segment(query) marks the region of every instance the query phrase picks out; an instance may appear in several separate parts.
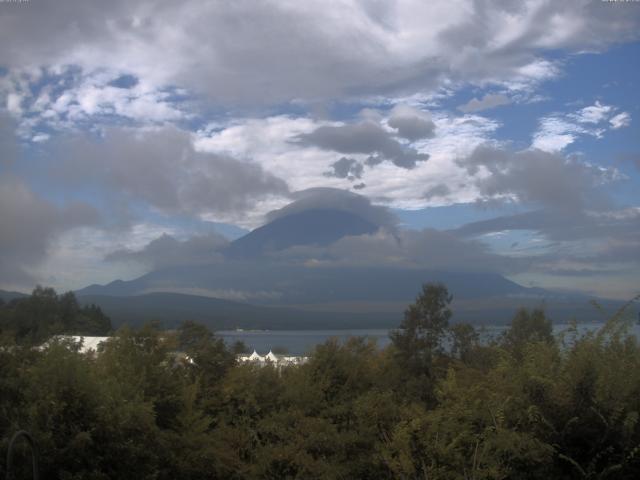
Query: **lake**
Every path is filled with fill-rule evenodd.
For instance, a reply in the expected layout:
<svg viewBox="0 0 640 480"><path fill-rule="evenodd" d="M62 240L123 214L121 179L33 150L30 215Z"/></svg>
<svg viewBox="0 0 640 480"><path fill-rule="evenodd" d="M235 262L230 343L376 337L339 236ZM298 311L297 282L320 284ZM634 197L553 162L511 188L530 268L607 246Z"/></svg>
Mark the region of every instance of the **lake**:
<svg viewBox="0 0 640 480"><path fill-rule="evenodd" d="M381 348L389 344L389 329L362 329L342 330L272 330L220 331L216 332L229 346L237 341L243 341L251 351L255 350L261 354L266 354L269 350L280 348L293 355L302 355L311 352L316 345L326 342L330 338L334 337L343 342L352 337L365 337L374 339ZM483 339L488 339L499 335L508 327L504 325L486 325L478 328ZM595 330L603 326L603 323L589 323L587 324L578 324L578 332L583 333ZM554 324L553 330L556 335L570 328L569 324ZM635 324L631 327L633 333L640 339L640 325Z"/></svg>

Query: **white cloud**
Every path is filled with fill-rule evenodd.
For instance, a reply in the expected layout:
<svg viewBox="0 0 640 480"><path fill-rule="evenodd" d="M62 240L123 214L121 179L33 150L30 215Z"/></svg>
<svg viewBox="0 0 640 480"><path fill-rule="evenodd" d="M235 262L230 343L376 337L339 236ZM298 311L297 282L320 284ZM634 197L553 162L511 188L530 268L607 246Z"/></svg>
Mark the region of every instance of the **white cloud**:
<svg viewBox="0 0 640 480"><path fill-rule="evenodd" d="M387 162L365 167L359 180L366 185L359 192L377 203L398 208L419 208L475 200L477 193L466 172L455 163L455 159L470 154L477 145L487 142L492 134L499 126L498 122L477 115L451 116L441 112L430 112L431 120L435 125L435 136L418 140L410 144L414 149L430 155L429 160L417 163L415 168L408 170ZM249 159L278 177L286 179L291 191L303 190L316 187L352 188L353 184L348 178L328 177L326 172L345 155L292 141L300 135L309 133L322 126L338 126L342 123L281 115L262 119L235 120L225 128L217 124L200 132L195 136L194 143L197 150L215 153L227 153L239 158ZM437 197L426 195L427 190L443 183L449 185L450 192L445 196ZM267 208L280 207L286 200L273 199L260 211L266 214ZM368 154L353 153L348 156L363 163L368 159ZM380 112L379 120L385 124L385 115Z"/></svg>
<svg viewBox="0 0 640 480"><path fill-rule="evenodd" d="M511 103L508 97L502 94L492 94L486 93L481 99L473 98L465 104L459 106L457 109L465 113L471 113L494 108Z"/></svg>
<svg viewBox="0 0 640 480"><path fill-rule="evenodd" d="M597 100L594 105L585 107L573 114L568 115L579 123L598 124L606 120L615 109L611 106L602 104Z"/></svg>
<svg viewBox="0 0 640 480"><path fill-rule="evenodd" d="M615 115L617 108L610 105L605 105L596 100L594 104L570 113L562 114L558 113L547 116L540 119L538 129L533 135L531 147L549 152L559 152L577 140L581 136L590 136L598 138L602 138L608 129L615 129L627 126L630 122L630 115L625 112Z"/></svg>
<svg viewBox="0 0 640 480"><path fill-rule="evenodd" d="M118 88L110 83L121 75L116 72L107 73L103 71L93 74L79 74L69 67L56 70L46 69L47 83L38 93L38 86L42 79L43 71L33 72L26 70L13 71L0 89L0 93L4 90L7 96L7 110L19 121L18 130L20 136L35 142L43 140L43 135L36 133L38 129L68 130L79 128L84 122L100 125L125 121L132 121L142 125L154 125L180 121L193 117L177 102L172 100L170 94L143 81L137 83L129 88Z"/></svg>
<svg viewBox="0 0 640 480"><path fill-rule="evenodd" d="M65 232L54 239L48 249L46 260L31 270L32 275L40 281L57 289L75 289L84 287L92 283L108 283L117 278L127 280L135 278L147 272L146 265L131 262L116 264L103 261L108 254L119 249L139 250L163 234L174 235L178 234L177 230L168 226L144 222L132 225L130 229L123 231L89 227L74 228Z"/></svg>
<svg viewBox="0 0 640 480"><path fill-rule="evenodd" d="M538 130L534 134L532 144L532 148L550 152L560 151L575 141L578 135L586 133L585 129L558 117L553 116L540 119Z"/></svg>
<svg viewBox="0 0 640 480"><path fill-rule="evenodd" d="M41 142L47 141L50 137L50 134L40 133L35 135L34 135L31 140L36 143Z"/></svg>
<svg viewBox="0 0 640 480"><path fill-rule="evenodd" d="M7 95L6 103L6 107L8 111L12 114L17 115L21 115L22 111L21 105L22 99L21 95L12 92Z"/></svg>
<svg viewBox="0 0 640 480"><path fill-rule="evenodd" d="M631 115L627 112L623 112L612 117L609 121L612 129L617 129L629 126L631 122Z"/></svg>
<svg viewBox="0 0 640 480"><path fill-rule="evenodd" d="M0 51L0 63L9 67L77 64L86 72L106 70L129 72L156 85L180 85L225 105L265 103L271 105L289 101L361 97L385 91L390 95L405 95L436 90L448 81L509 84L519 89L557 74L556 63L543 58L542 51L569 49L573 51L600 50L613 43L637 38L639 10L586 1L564 2L537 0L517 3L434 0L427 3L417 0L388 3L340 0L328 8L322 0L248 3L187 0L181 2L113 1L107 13L99 0L64 0L52 5L43 4L36 9L12 9L0 18L0 42L11 47Z"/></svg>

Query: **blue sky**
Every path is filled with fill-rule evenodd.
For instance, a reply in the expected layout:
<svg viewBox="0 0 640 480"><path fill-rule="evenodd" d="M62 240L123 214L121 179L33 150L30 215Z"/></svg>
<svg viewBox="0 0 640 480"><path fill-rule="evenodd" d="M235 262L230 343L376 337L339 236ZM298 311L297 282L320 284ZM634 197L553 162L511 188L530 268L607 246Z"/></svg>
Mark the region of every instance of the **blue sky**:
<svg viewBox="0 0 640 480"><path fill-rule="evenodd" d="M111 261L114 251L141 251L166 234L180 241L219 235L231 240L264 223L269 212L283 207L309 189L325 187L351 192L394 213L402 230L434 229L486 254L486 266L524 284L628 299L640 286L640 41L640 2L556 1L535 0L502 5L498 2L339 1L329 9L323 2L275 2L219 4L199 1L164 3L62 0L54 6L39 1L0 4L0 222L0 288L28 289L40 282L66 289L138 276L151 268L150 264ZM426 235L419 248L436 253L438 246Z"/></svg>

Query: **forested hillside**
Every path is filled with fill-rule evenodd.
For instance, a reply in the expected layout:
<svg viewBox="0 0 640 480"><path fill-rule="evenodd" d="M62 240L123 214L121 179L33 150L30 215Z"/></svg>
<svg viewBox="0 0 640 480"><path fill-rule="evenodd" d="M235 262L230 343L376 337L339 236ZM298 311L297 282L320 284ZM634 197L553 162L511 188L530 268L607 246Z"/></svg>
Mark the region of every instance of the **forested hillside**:
<svg viewBox="0 0 640 480"><path fill-rule="evenodd" d="M77 335L107 335L112 328L110 319L102 312L101 308L93 304L81 306L72 291L59 295L51 288L37 286L30 296L17 297L7 301L0 299L0 338L5 342L16 342L20 344L37 344L48 340L51 336L60 334Z"/></svg>
<svg viewBox="0 0 640 480"><path fill-rule="evenodd" d="M99 355L87 357L63 342L39 352L8 339L0 351L0 459L4 459L9 436L20 428L33 433L41 452L41 478L90 479L297 479L507 479L594 478L637 479L640 469L640 346L636 337L627 334L624 311L618 312L599 331L581 336L571 329L558 338L552 336L550 323L543 311L517 311L507 333L484 345L471 325L450 325L449 294L442 285L426 285L414 304L410 305L388 349L356 338L343 345L331 340L315 348L307 365L278 370L235 363L235 353L205 328L190 322L171 334L149 326L134 330L122 327ZM185 352L194 362L182 361L175 351ZM20 468L31 467L23 456Z"/></svg>

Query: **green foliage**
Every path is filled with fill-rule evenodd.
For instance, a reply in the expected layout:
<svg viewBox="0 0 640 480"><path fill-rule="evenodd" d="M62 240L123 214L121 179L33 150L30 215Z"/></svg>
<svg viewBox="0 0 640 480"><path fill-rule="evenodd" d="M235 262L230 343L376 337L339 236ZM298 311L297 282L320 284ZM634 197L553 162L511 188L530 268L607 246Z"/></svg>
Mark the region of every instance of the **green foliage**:
<svg viewBox="0 0 640 480"><path fill-rule="evenodd" d="M451 345L451 355L467 363L471 362L473 359L475 351L480 347L479 342L479 334L472 325L464 323L459 323L450 327Z"/></svg>
<svg viewBox="0 0 640 480"><path fill-rule="evenodd" d="M46 324L28 323L28 335L5 335L0 352L0 453L5 451L11 433L22 427L33 433L42 453L42 478L85 479L415 479L501 479L596 478L636 479L640 470L640 346L619 313L597 332L581 335L574 328L557 340L551 333L551 324L542 311L518 311L509 330L496 342L484 345L472 325L457 324L448 328L450 295L443 286L426 285L387 348L382 349L366 339L354 338L343 344L333 339L317 347L306 365L282 369L235 363L235 352L203 326L187 321L175 332L162 331L152 324L139 329L120 328L97 356L82 355L73 343L57 340L41 351L15 339L39 338L57 322L64 325L79 309L73 297L41 289L27 305ZM0 463L0 477L4 476L4 464Z"/></svg>
<svg viewBox="0 0 640 480"><path fill-rule="evenodd" d="M391 333L391 339L396 349L399 360L410 372L418 374L429 374L432 364L433 354L441 349L441 342L448 327L448 322L452 314L449 305L452 299L444 285L438 284L424 284L421 293L416 299L415 303L410 305L405 312L404 317L399 329Z"/></svg>
<svg viewBox="0 0 640 480"><path fill-rule="evenodd" d="M42 343L54 335L60 334L79 335L107 335L112 329L110 320L99 307L94 305L80 306L73 292L69 292L59 295L51 288L44 288L38 285L29 297L11 300L7 303L0 304L0 338L11 339L16 342L34 345Z"/></svg>
<svg viewBox="0 0 640 480"><path fill-rule="evenodd" d="M502 343L503 347L520 358L523 349L527 344L538 342L552 343L554 340L552 332L552 323L546 316L542 309L536 309L530 312L526 309L520 309L513 318L510 328L506 331L502 339Z"/></svg>

